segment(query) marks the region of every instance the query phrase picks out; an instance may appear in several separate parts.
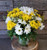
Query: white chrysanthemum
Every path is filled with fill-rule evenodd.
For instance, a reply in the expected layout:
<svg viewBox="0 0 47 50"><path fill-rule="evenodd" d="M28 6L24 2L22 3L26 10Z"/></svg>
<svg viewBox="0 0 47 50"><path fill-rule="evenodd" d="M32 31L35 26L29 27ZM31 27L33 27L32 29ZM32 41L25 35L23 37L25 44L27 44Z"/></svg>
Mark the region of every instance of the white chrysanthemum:
<svg viewBox="0 0 47 50"><path fill-rule="evenodd" d="M36 20L42 21L42 19L40 17L36 17Z"/></svg>
<svg viewBox="0 0 47 50"><path fill-rule="evenodd" d="M41 27L38 29L42 30L45 26L44 27L43 23L41 23Z"/></svg>
<svg viewBox="0 0 47 50"><path fill-rule="evenodd" d="M21 29L20 27L15 30L15 31L17 35L22 35L23 33L22 27Z"/></svg>
<svg viewBox="0 0 47 50"><path fill-rule="evenodd" d="M20 19L18 19L18 23L24 24L25 26L26 22L24 20Z"/></svg>
<svg viewBox="0 0 47 50"><path fill-rule="evenodd" d="M19 9L24 12L24 13L29 15L31 12L34 12L33 8L27 7L23 7L25 6L19 8Z"/></svg>
<svg viewBox="0 0 47 50"><path fill-rule="evenodd" d="M21 28L19 27L21 26L17 23L15 27L15 29Z"/></svg>
<svg viewBox="0 0 47 50"><path fill-rule="evenodd" d="M11 20L10 17L7 17L5 23L8 23L9 20Z"/></svg>
<svg viewBox="0 0 47 50"><path fill-rule="evenodd" d="M24 33L28 34L29 33L31 32L31 26L28 24L25 28Z"/></svg>

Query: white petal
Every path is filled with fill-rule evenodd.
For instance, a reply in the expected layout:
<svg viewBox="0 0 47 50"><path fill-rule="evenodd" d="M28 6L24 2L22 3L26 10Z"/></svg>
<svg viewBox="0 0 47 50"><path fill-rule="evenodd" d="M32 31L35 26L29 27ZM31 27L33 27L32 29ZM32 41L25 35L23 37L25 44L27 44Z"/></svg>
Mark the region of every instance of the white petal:
<svg viewBox="0 0 47 50"><path fill-rule="evenodd" d="M42 19L40 17L36 17L36 20L42 21Z"/></svg>
<svg viewBox="0 0 47 50"><path fill-rule="evenodd" d="M29 24L25 27L24 33L28 34L29 33L31 32L31 28Z"/></svg>
<svg viewBox="0 0 47 50"><path fill-rule="evenodd" d="M24 24L25 26L26 22L23 20L22 22L22 19L18 19L18 23Z"/></svg>
<svg viewBox="0 0 47 50"><path fill-rule="evenodd" d="M11 20L10 17L7 17L5 23L8 23L9 20Z"/></svg>
<svg viewBox="0 0 47 50"><path fill-rule="evenodd" d="M40 30L41 30L45 27L42 22L41 25Z"/></svg>
<svg viewBox="0 0 47 50"><path fill-rule="evenodd" d="M19 28L15 30L16 34L18 35L22 35L23 33L23 32L22 28ZM20 30L20 31L19 32L19 30Z"/></svg>
<svg viewBox="0 0 47 50"><path fill-rule="evenodd" d="M18 19L18 23L21 23L22 20L20 19Z"/></svg>
<svg viewBox="0 0 47 50"><path fill-rule="evenodd" d="M44 25L40 27L40 30L42 30L45 26Z"/></svg>
<svg viewBox="0 0 47 50"><path fill-rule="evenodd" d="M20 10L24 12L24 13L29 15L31 12L34 12L33 8L27 7L23 7L25 6L21 7L20 6ZM27 11L28 11L28 12L27 13Z"/></svg>
<svg viewBox="0 0 47 50"><path fill-rule="evenodd" d="M18 24L16 24L15 29L21 28L20 27L20 25Z"/></svg>

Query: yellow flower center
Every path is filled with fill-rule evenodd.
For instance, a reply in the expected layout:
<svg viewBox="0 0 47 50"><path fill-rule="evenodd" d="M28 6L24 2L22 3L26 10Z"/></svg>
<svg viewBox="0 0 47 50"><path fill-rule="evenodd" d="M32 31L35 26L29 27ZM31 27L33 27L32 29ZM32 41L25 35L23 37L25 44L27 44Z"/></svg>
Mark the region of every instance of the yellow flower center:
<svg viewBox="0 0 47 50"><path fill-rule="evenodd" d="M28 13L28 11L25 12Z"/></svg>
<svg viewBox="0 0 47 50"><path fill-rule="evenodd" d="M17 30L20 32L22 30Z"/></svg>
<svg viewBox="0 0 47 50"><path fill-rule="evenodd" d="M25 29L28 30L28 28Z"/></svg>

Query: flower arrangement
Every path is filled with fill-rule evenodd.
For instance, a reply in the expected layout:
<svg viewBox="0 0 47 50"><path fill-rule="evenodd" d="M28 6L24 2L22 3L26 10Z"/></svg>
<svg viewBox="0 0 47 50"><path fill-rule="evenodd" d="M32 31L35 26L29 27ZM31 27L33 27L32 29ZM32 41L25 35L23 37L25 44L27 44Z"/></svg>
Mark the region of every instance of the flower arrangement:
<svg viewBox="0 0 47 50"><path fill-rule="evenodd" d="M18 8L14 8L13 10L8 12L7 17L5 23L6 21L8 33L12 40L13 36L15 36L22 39L23 41L23 38L26 43L27 39L30 40L32 38L34 40L35 40L37 33L36 35L36 30L39 29L41 30L45 27L42 22L42 18L40 14L38 14L38 10L28 7L23 7L25 6Z"/></svg>

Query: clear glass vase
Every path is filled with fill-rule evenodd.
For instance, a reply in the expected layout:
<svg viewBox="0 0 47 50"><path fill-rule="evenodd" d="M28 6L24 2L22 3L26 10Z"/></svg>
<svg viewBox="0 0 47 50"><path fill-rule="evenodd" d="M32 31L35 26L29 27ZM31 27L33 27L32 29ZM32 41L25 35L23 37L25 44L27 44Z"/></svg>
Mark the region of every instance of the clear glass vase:
<svg viewBox="0 0 47 50"><path fill-rule="evenodd" d="M19 38L18 42L20 42L18 43L24 46L28 45L29 41L27 38L26 40L23 38Z"/></svg>

